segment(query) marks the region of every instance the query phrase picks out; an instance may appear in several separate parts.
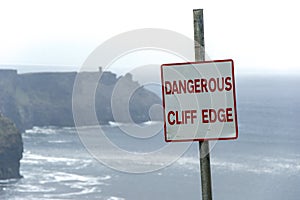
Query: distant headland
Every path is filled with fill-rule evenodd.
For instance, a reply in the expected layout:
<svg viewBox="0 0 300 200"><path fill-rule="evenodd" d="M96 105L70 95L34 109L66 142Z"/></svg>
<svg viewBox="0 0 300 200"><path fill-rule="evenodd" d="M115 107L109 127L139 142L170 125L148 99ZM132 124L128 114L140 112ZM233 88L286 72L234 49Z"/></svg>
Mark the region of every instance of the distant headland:
<svg viewBox="0 0 300 200"><path fill-rule="evenodd" d="M111 107L111 97L114 95L115 101L119 101L122 103L113 106L120 106L120 109L116 108L113 110L119 110L118 119L124 122L130 121L127 115L122 112L124 105L124 96L131 96L127 106L129 109L130 115L133 121L138 123L150 120L149 111L150 107L155 104L161 104L161 100L157 95L141 86L137 82L132 80L132 74L117 77L113 72L104 71L100 68L97 72L44 72L19 74L16 70L0 70L0 112L14 122L19 130L23 131L34 126L74 126L72 110L72 95L75 78L80 73L84 76L84 80L86 83L98 77L99 85L95 92L95 108L99 124L107 124L111 121L115 121ZM120 94L112 94L115 88L117 83L119 88L121 84L122 89L118 89ZM150 116L156 119L161 119L161 112L154 116ZM137 89L132 93L133 87Z"/></svg>

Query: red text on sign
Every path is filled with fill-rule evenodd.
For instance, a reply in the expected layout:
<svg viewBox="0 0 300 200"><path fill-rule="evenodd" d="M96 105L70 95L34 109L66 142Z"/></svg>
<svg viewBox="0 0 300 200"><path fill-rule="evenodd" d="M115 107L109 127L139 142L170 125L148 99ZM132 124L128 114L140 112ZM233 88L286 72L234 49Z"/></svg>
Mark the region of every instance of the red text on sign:
<svg viewBox="0 0 300 200"><path fill-rule="evenodd" d="M227 108L225 109L221 108L217 110L213 109L203 109L202 112L202 123L207 123L224 122L233 122L233 117L232 108Z"/></svg>
<svg viewBox="0 0 300 200"><path fill-rule="evenodd" d="M166 95L175 94L197 93L202 93L220 91L218 92L226 91L230 91L232 88L232 81L231 77L220 77L216 78L211 78L207 79L203 78L199 79L177 80L171 81L165 81L165 91Z"/></svg>
<svg viewBox="0 0 300 200"><path fill-rule="evenodd" d="M197 118L197 110L184 110L182 111L169 111L167 115L167 119L169 124L172 125L186 124L190 123L192 124L194 123L196 118Z"/></svg>

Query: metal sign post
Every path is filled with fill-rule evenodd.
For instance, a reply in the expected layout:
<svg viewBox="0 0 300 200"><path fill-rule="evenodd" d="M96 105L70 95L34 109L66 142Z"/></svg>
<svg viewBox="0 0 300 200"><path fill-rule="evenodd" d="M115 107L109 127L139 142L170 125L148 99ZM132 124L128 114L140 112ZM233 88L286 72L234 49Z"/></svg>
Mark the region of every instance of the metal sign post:
<svg viewBox="0 0 300 200"><path fill-rule="evenodd" d="M212 200L212 191L211 180L210 161L209 146L209 142L207 141L199 141L200 166L201 170L201 176L202 196L202 200ZM204 61L205 59L205 53L204 32L203 10L204 9L195 9L194 11L193 9L194 23L194 30L195 52L195 61Z"/></svg>
<svg viewBox="0 0 300 200"><path fill-rule="evenodd" d="M212 200L212 190L210 162L210 152L208 140L230 140L238 138L238 132L235 91L234 74L234 64L233 59L205 61L204 33L203 18L203 9L198 9L193 11L194 15L194 32L195 58L196 62L177 63L161 64L162 98L164 110L164 133L166 142L184 142L199 141L199 149L201 173L202 200Z"/></svg>

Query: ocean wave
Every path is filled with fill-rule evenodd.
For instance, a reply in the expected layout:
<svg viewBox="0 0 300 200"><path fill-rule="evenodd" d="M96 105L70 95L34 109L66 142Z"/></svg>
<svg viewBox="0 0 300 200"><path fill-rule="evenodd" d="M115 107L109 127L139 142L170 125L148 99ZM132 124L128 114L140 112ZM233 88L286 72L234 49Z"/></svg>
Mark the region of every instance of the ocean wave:
<svg viewBox="0 0 300 200"><path fill-rule="evenodd" d="M56 134L58 129L60 128L54 126L50 126L42 127L35 126L31 129L29 129L25 130L25 134Z"/></svg>
<svg viewBox="0 0 300 200"><path fill-rule="evenodd" d="M105 180L108 180L112 178L110 175L107 175L103 177L98 178L100 179L98 180L103 180L101 181Z"/></svg>
<svg viewBox="0 0 300 200"><path fill-rule="evenodd" d="M84 126L72 127L68 127L48 126L34 126L33 128L25 130L25 135L28 134L57 134L62 132L65 133L75 133L76 131L76 129L90 129L102 127L112 127L110 128L125 126L134 126L132 125L144 126L163 125L163 122L161 121L148 121L136 124L134 123L126 123L110 121L109 120L108 124L94 125Z"/></svg>
<svg viewBox="0 0 300 200"><path fill-rule="evenodd" d="M76 181L81 183L81 185L97 185L104 184L100 181L107 180L111 179L111 176L107 175L102 177L94 177L81 175L73 173L61 172L54 172L55 173L51 173L50 177L51 176L54 180L58 182L62 182L66 181L68 182L72 181Z"/></svg>
<svg viewBox="0 0 300 200"><path fill-rule="evenodd" d="M73 158L67 157L58 157L38 154L34 154L29 151L25 151L23 155L23 160L22 158L21 163L31 164L35 164L39 165L39 164L47 162L48 163L62 163L67 165L68 166L72 165L75 166L85 167L92 163L93 162L92 158L90 159Z"/></svg>
<svg viewBox="0 0 300 200"><path fill-rule="evenodd" d="M29 129L25 130L25 135L28 134L47 134L45 135L54 134L58 134L63 132L64 133L74 133L76 132L76 128L74 127L66 127L50 126L41 126L43 127L37 126L35 126L31 129Z"/></svg>
<svg viewBox="0 0 300 200"><path fill-rule="evenodd" d="M109 121L108 123L110 126L111 127L129 126L137 125L139 126L143 126L141 127L146 126L161 125L163 125L163 122L161 121L147 121L140 123L123 123L119 122Z"/></svg>
<svg viewBox="0 0 300 200"><path fill-rule="evenodd" d="M162 121L147 121L140 124L148 126L153 125L163 125L164 122Z"/></svg>
<svg viewBox="0 0 300 200"><path fill-rule="evenodd" d="M245 172L257 174L280 174L284 173L293 174L300 174L300 159L284 158L280 158L264 157L260 158L254 157L249 157L248 162L237 161L214 158L211 159L211 167L217 170L232 171ZM198 158L190 157L183 157L179 159L174 164L180 167L191 169L199 170L199 162L200 162ZM259 165L256 160L260 160Z"/></svg>
<svg viewBox="0 0 300 200"><path fill-rule="evenodd" d="M125 200L125 198L118 197L112 196L107 199L108 200Z"/></svg>
<svg viewBox="0 0 300 200"><path fill-rule="evenodd" d="M73 141L61 140L52 140L48 141L48 143L61 144L66 143L70 143Z"/></svg>
<svg viewBox="0 0 300 200"><path fill-rule="evenodd" d="M7 188L7 189L19 194L28 197L24 199L32 199L31 197L41 197L37 199L41 199L81 199L87 195L92 194L99 194L103 191L101 186L106 186L110 185L106 182L112 178L111 175L95 176L88 174L82 174L78 171L74 172L64 171L57 171L49 169L38 168L35 170L29 172L15 187L11 187Z"/></svg>
<svg viewBox="0 0 300 200"><path fill-rule="evenodd" d="M0 180L0 185L6 185L7 183L7 185L18 182L19 180L20 179L11 178L13 179L8 179Z"/></svg>
<svg viewBox="0 0 300 200"><path fill-rule="evenodd" d="M44 177L44 181L40 181L41 184L52 183L56 183L64 185L64 186L69 188L71 191L58 194L45 194L44 197L49 198L70 197L85 195L95 193L99 193L101 192L100 185L109 185L104 182L103 181L111 179L111 176L107 175L102 177L95 177L84 175L80 175L75 173L59 172L54 172L50 173Z"/></svg>
<svg viewBox="0 0 300 200"><path fill-rule="evenodd" d="M39 185L32 185L26 184L28 185L18 185L18 187L14 189L16 190L14 191L25 193L39 193L52 192L56 191L56 189L52 187L48 187Z"/></svg>
<svg viewBox="0 0 300 200"><path fill-rule="evenodd" d="M123 123L110 121L107 123L112 127L114 127L125 126L126 124L127 123Z"/></svg>
<svg viewBox="0 0 300 200"><path fill-rule="evenodd" d="M221 171L235 171L252 173L257 174L280 174L284 173L295 174L300 174L300 157L286 158L279 157L277 158L265 156L258 157L254 156L248 156L247 160L241 160L237 158L233 157L227 159L215 157L211 157L211 166L215 169ZM145 157L141 156L131 157L133 156L117 156L107 152L107 155L102 157L104 163L109 163L113 166L121 165L131 167L143 167L156 166L159 168L163 167L165 162L164 161L172 155L163 154L159 156L148 156L146 160ZM24 164L39 165L46 162L51 163L63 164L66 166L74 166L75 169L79 169L84 168L96 161L92 158L87 159L66 157L61 157L49 156L38 154L34 154L29 151L25 151L21 163ZM182 156L176 160L173 164L174 166L191 170L199 170L199 159L196 157L186 156ZM112 178L109 176L107 176L102 179L105 180ZM259 163L256 161L259 160Z"/></svg>

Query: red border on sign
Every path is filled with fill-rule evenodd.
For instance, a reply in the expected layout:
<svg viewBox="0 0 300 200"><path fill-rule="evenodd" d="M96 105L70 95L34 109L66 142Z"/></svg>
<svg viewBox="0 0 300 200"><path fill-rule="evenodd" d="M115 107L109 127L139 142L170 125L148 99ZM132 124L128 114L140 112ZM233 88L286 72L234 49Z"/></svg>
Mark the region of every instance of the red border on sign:
<svg viewBox="0 0 300 200"><path fill-rule="evenodd" d="M163 111L164 117L164 133L165 141L168 142L181 142L200 141L219 140L230 140L237 139L238 137L238 121L237 117L236 100L235 82L234 69L234 63L232 59L227 59L223 60L214 60L208 61L192 62L178 63L174 63L162 64L161 67L161 74L162 92L162 96L164 112ZM172 66L184 65L191 64L191 65L194 64L213 63L217 63L215 62L231 62L232 66L232 70L233 90L234 106L235 114L234 112L235 118L236 135L235 137L217 138L197 138L193 139L173 140L168 140L167 137L165 109L165 94L164 96L165 91L164 84L163 71L163 67Z"/></svg>

